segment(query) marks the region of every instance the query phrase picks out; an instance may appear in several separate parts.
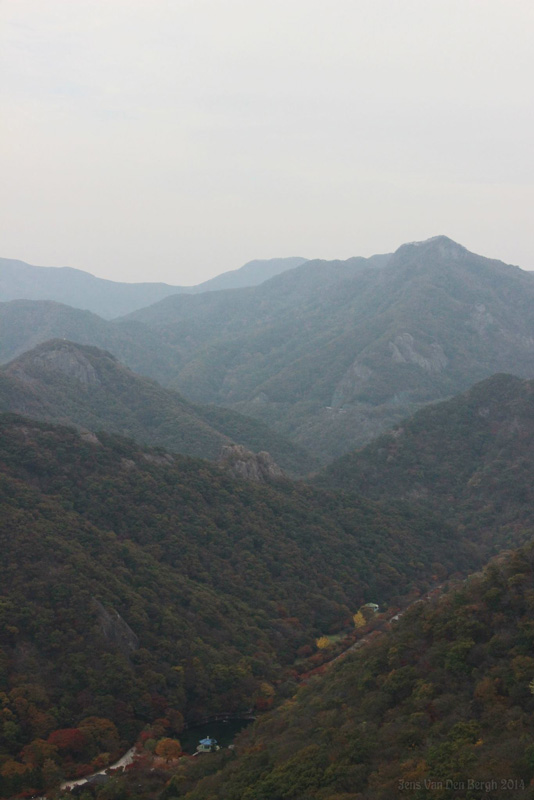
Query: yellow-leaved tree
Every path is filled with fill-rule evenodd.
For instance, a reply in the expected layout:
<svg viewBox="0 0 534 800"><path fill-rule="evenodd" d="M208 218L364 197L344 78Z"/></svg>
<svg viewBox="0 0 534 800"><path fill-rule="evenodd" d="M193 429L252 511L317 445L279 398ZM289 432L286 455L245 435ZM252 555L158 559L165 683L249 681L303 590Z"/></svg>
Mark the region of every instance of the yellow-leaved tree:
<svg viewBox="0 0 534 800"><path fill-rule="evenodd" d="M360 610L353 615L353 622L356 629L363 628L366 624L366 620L361 610Z"/></svg>

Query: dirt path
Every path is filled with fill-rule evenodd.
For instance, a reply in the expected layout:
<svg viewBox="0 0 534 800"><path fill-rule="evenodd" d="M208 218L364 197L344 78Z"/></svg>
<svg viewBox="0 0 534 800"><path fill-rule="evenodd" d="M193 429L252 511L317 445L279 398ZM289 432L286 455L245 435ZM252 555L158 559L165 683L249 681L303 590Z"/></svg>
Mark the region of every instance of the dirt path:
<svg viewBox="0 0 534 800"><path fill-rule="evenodd" d="M81 786L88 782L89 780L97 775L104 775L109 770L123 768L134 762L133 761L135 756L135 747L132 747L116 762L106 768L77 780L71 780L63 782L60 786L60 790L69 790L77 786Z"/></svg>

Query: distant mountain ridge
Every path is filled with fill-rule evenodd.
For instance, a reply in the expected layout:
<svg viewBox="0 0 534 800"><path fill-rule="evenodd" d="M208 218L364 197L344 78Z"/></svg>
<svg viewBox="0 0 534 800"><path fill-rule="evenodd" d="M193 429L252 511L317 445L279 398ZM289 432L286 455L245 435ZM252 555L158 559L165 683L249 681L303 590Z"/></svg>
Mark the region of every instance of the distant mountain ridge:
<svg viewBox="0 0 534 800"><path fill-rule="evenodd" d="M256 286L273 277L284 272L298 267L305 263L308 259L300 257L288 257L284 258L258 259L248 262L239 269L225 272L195 286L181 288L184 293L193 294L208 291L215 291Z"/></svg>
<svg viewBox="0 0 534 800"><path fill-rule="evenodd" d="M335 261L308 261L271 278L257 286L191 294L176 294L116 320L106 321L93 314L51 302L14 301L0 305L0 360L5 362L45 340L58 337L107 349L128 367L174 389L194 403L231 409L259 420L300 445L324 463L367 442L427 404L451 397L495 373L511 372L525 378L534 377L534 275L516 267L476 255L443 235L426 241L401 246L394 254Z"/></svg>
<svg viewBox="0 0 534 800"><path fill-rule="evenodd" d="M12 412L51 422L80 426L92 431L102 430L133 438L144 445L161 446L178 453L215 460L219 458L224 448L236 443L250 450L268 451L282 468L293 474L304 474L314 467L314 460L301 448L269 430L264 424L228 410L197 406L187 401L178 394L132 372L117 361L110 353L93 347L56 339L37 346L0 369L0 412Z"/></svg>
<svg viewBox="0 0 534 800"><path fill-rule="evenodd" d="M124 315L176 293L194 293L246 286L256 285L281 272L301 265L306 259L294 257L263 260L254 260L235 270L224 273L195 286L175 286L162 283L124 283L99 278L87 272L69 267L44 267L34 266L18 260L0 258L0 302L15 300L43 300L59 302L73 307L91 311L107 319Z"/></svg>
<svg viewBox="0 0 534 800"><path fill-rule="evenodd" d="M0 363L6 363L41 343L57 338L97 347L108 351L134 371L154 379L170 374L175 367L176 355L174 350L163 343L160 336L140 323L115 323L103 319L94 313L51 301L15 300L0 304Z"/></svg>
<svg viewBox="0 0 534 800"><path fill-rule="evenodd" d="M330 262L310 261L257 287L225 293L171 297L126 317L146 325L174 350L181 365L169 382L196 402L209 402L229 406L274 425L325 460L365 442L429 402L444 399L497 372L510 371L525 377L534 376L534 274L472 253L443 235L426 241L401 246L393 255Z"/></svg>

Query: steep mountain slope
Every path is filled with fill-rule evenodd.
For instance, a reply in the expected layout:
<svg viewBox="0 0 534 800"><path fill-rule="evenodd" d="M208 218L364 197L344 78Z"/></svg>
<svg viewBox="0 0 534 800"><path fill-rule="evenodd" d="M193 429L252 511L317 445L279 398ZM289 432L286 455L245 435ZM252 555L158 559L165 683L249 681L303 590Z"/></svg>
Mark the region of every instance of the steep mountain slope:
<svg viewBox="0 0 534 800"><path fill-rule="evenodd" d="M241 737L236 759L215 775L204 779L195 789L194 769L184 766L163 793L164 800L177 796L193 800L242 800L364 800L389 800L394 797L497 799L531 797L534 768L533 628L534 598L534 553L532 546L491 564L484 574L470 579L465 586L447 594L440 602L416 604L391 630L300 690L290 702L266 716Z"/></svg>
<svg viewBox="0 0 534 800"><path fill-rule="evenodd" d="M90 312L72 308L57 302L16 300L6 303L0 303L0 363L5 363L39 344L55 338L64 339L82 344L93 345L110 352L134 371L155 379L169 374L176 361L176 352L162 342L160 336L141 324L137 323L114 324Z"/></svg>
<svg viewBox="0 0 534 800"><path fill-rule="evenodd" d="M531 519L534 502L534 382L507 375L497 375L478 384L459 397L425 408L390 433L384 435L361 450L340 458L324 470L316 479L317 485L340 488L377 499L401 498L433 510L470 531L480 531L504 527L509 530L511 536Z"/></svg>
<svg viewBox="0 0 534 800"><path fill-rule="evenodd" d="M180 713L191 719L213 711L246 709L261 695L261 682L283 682L298 649L322 633L340 629L364 600L378 598L382 605L411 587L428 585L438 560L444 570L472 564L477 556L448 529L430 517L382 510L374 504L356 501L288 482L273 487L234 482L214 465L156 451L142 450L131 442L103 434L88 434L8 415L0 418L0 561L2 572L0 607L0 689L4 711L0 737L0 794L6 796L21 788L41 788L58 767L72 771L103 751L101 746L90 751L83 725L108 730L115 724L120 738L133 738L141 726L157 718L168 726Z"/></svg>
<svg viewBox="0 0 534 800"><path fill-rule="evenodd" d="M360 444L427 402L443 399L496 372L506 370L528 377L534 375L534 275L476 255L443 236L428 241L402 246L394 255L337 262L308 262L257 287L193 297L173 296L128 317L150 326L177 355L177 368L171 382L193 400L230 406L269 422L325 459Z"/></svg>
<svg viewBox="0 0 534 800"><path fill-rule="evenodd" d="M164 446L172 451L213 460L220 456L222 448L232 441L254 450L268 450L281 467L290 473L305 474L313 468L315 462L300 448L272 432L260 422L246 418L235 412L194 406L179 395L133 373L119 363L108 352L62 340L51 340L22 355L0 370L0 411L24 414L38 419L75 424L91 430L103 430L134 438L143 444Z"/></svg>
<svg viewBox="0 0 534 800"><path fill-rule="evenodd" d="M449 397L496 372L509 370L523 377L534 377L534 275L471 253L443 236L425 242L402 246L394 255L336 262L309 261L254 287L190 295L175 295L113 323L59 304L16 301L0 306L1 359L5 361L49 338L60 337L105 348L130 368L175 389L194 402L222 406L256 417L310 451L325 462L366 442L427 403Z"/></svg>
<svg viewBox="0 0 534 800"><path fill-rule="evenodd" d="M195 293L220 289L256 285L273 276L303 263L307 259L299 258L288 258L253 261L236 270L225 273L193 287L174 286L162 283L124 283L98 278L89 273L68 267L40 267L30 265L22 261L0 258L0 302L22 299L54 301L93 312L108 319L124 315L176 293L185 292Z"/></svg>

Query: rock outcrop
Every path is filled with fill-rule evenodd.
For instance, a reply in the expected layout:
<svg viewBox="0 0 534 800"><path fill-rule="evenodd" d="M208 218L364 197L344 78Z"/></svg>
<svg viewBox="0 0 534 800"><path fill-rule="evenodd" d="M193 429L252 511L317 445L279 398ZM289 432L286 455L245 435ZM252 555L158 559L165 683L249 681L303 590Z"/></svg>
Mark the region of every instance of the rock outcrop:
<svg viewBox="0 0 534 800"><path fill-rule="evenodd" d="M98 621L101 632L106 640L115 648L125 655L128 655L139 648L139 641L138 637L117 611L112 608L106 609L102 603L93 597L92 603L98 617Z"/></svg>
<svg viewBox="0 0 534 800"><path fill-rule="evenodd" d="M82 348L70 342L57 340L53 340L45 347L41 347L16 363L11 365L10 373L25 383L35 383L35 374L51 374L62 375L77 381L85 388L101 384L101 380L95 367L88 356L84 353ZM108 353L101 354L115 363L114 357Z"/></svg>
<svg viewBox="0 0 534 800"><path fill-rule="evenodd" d="M239 445L227 445L222 448L219 464L233 477L240 479L258 482L267 482L284 478L284 473L268 452L263 451L256 454Z"/></svg>
<svg viewBox="0 0 534 800"><path fill-rule="evenodd" d="M415 364L430 373L439 373L447 367L448 360L441 346L433 342L427 350L426 356L416 350L414 338L411 334L405 332L396 336L394 340L389 342L389 347L393 362L400 364Z"/></svg>

